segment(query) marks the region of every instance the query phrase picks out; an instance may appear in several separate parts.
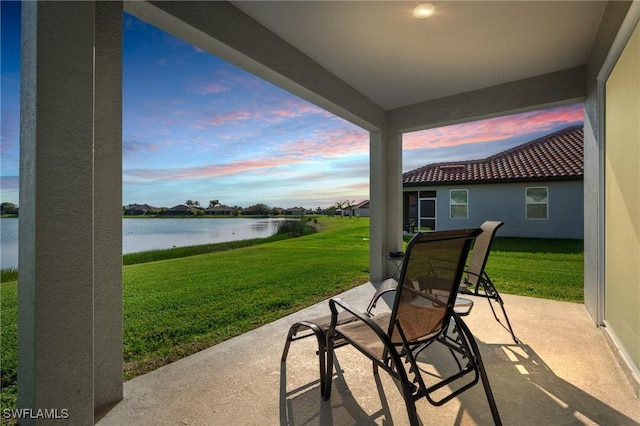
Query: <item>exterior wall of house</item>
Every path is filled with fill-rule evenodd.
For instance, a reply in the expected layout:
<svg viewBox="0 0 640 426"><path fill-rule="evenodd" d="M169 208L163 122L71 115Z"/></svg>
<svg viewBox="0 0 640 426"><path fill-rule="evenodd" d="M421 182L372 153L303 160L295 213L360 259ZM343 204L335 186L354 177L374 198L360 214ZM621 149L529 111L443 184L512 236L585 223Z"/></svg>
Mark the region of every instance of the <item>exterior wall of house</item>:
<svg viewBox="0 0 640 426"><path fill-rule="evenodd" d="M612 1L607 4L586 68L586 98L584 104L585 115L584 124L584 178L585 200L584 273L584 300L586 309L597 324L603 325L603 281L604 271L603 252L604 217L603 213L604 193L602 188L604 168L601 158L604 142L601 130L601 118L604 113L604 98L599 91L599 76L607 66L607 58L615 48L615 38L629 10L631 2L619 1Z"/></svg>
<svg viewBox="0 0 640 426"><path fill-rule="evenodd" d="M616 288L616 283L636 283L627 270L637 263L637 254L617 265L611 263L619 252L624 257L638 251L638 242L617 241L612 233L619 219L611 216L630 211L627 201L633 205L638 198L637 187L638 183L637 174L628 176L623 168L606 162L610 139L609 131L624 132L625 125L637 124L637 108L633 119L624 118L626 112L623 107L623 118L610 114L617 108L620 112L619 100L605 86L625 47L626 40L636 28L640 15L640 2L608 2L587 66L587 97L585 103L584 147L585 175L585 201L584 280L585 308L599 325L607 325L602 328L631 383L640 393L640 362L638 356L640 320L637 313L639 304L637 286L634 293L627 293L624 288ZM618 196L625 193L613 189L612 193L604 173L622 177L636 188L636 193L624 195L613 204L612 195ZM624 158L634 162L632 152L637 152L638 140L637 136L635 142L624 141ZM637 80L635 85L626 85L620 94L639 100ZM611 306L612 297L620 299L622 295L624 306ZM626 313L630 315L627 320L614 315ZM627 239L630 235L626 230L622 237ZM613 122L611 118L618 118L623 121ZM637 214L635 220L637 230Z"/></svg>
<svg viewBox="0 0 640 426"><path fill-rule="evenodd" d="M427 191L436 191L436 230L455 229L480 226L485 220L500 220L506 222L499 232L499 236L543 238L583 238L583 181L551 181L549 182L460 185L446 185L404 188L405 193L418 190ZM527 187L542 187L548 187L548 219L526 219L526 201L525 192ZM452 189L468 189L467 219L450 218L450 193Z"/></svg>
<svg viewBox="0 0 640 426"><path fill-rule="evenodd" d="M627 356L636 367L636 371L640 372L640 314L638 308L640 304L640 266L638 262L640 255L640 185L640 128L636 120L640 115L640 25L637 25L633 33L606 82L605 141L605 204L604 208L605 220L605 296L604 317L608 327L625 349Z"/></svg>

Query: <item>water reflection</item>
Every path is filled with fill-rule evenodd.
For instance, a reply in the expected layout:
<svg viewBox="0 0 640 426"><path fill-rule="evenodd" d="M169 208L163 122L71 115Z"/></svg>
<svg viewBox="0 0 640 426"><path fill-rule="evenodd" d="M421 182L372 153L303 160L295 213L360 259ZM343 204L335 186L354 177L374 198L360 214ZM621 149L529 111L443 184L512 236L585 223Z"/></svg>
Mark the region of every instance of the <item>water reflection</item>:
<svg viewBox="0 0 640 426"><path fill-rule="evenodd" d="M222 218L218 219L200 218L131 219L126 217L123 221L123 253L128 253L193 245L207 244L256 238L264 238L273 235L277 230L277 223L284 220L292 220L281 218L262 218L258 219L240 218ZM2 218L0 224L1 233L0 260L0 268L18 267L18 218Z"/></svg>

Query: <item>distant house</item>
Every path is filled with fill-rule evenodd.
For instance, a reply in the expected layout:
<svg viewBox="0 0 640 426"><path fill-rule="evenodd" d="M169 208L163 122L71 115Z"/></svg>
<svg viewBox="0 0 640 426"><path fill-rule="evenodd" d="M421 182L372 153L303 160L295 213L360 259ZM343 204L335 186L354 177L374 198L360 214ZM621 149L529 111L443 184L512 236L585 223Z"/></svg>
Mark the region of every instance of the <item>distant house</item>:
<svg viewBox="0 0 640 426"><path fill-rule="evenodd" d="M269 210L265 207L259 207L253 206L242 210L242 215L247 216L258 216L265 217L269 216Z"/></svg>
<svg viewBox="0 0 640 426"><path fill-rule="evenodd" d="M353 213L355 216L362 217L368 217L370 216L369 211L370 213L369 200L366 200L359 203L352 207Z"/></svg>
<svg viewBox="0 0 640 426"><path fill-rule="evenodd" d="M506 236L552 238L583 238L584 209L583 204L583 127L567 128L481 160L429 164L403 174L403 219L406 229L413 225L419 230L444 230L479 226L484 220L500 220L506 222L498 235Z"/></svg>
<svg viewBox="0 0 640 426"><path fill-rule="evenodd" d="M166 210L164 214L170 216L194 216L199 214L202 209L200 207L193 205L189 205L181 204L172 207Z"/></svg>
<svg viewBox="0 0 640 426"><path fill-rule="evenodd" d="M218 205L216 206L210 207L205 210L205 215L222 216L232 216L236 215L237 211L237 210L231 207L224 205Z"/></svg>
<svg viewBox="0 0 640 426"><path fill-rule="evenodd" d="M126 206L125 205L124 209L124 215L141 215L156 214L162 209L155 207L153 207L147 204L130 204Z"/></svg>
<svg viewBox="0 0 640 426"><path fill-rule="evenodd" d="M305 215L306 211L307 210L301 207L293 207L295 208L291 208L284 210L284 215L302 216Z"/></svg>
<svg viewBox="0 0 640 426"><path fill-rule="evenodd" d="M4 203L0 203L0 214L15 215L19 214L19 208L15 204L7 202L2 202Z"/></svg>

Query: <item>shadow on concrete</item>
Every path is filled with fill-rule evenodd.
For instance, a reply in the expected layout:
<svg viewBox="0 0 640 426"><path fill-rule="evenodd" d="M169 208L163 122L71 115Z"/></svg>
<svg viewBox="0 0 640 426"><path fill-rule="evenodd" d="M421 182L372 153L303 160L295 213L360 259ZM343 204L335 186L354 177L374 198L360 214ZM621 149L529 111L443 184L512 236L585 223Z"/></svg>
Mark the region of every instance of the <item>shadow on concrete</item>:
<svg viewBox="0 0 640 426"><path fill-rule="evenodd" d="M358 402L348 387L337 359L333 376L333 389L330 401L325 401L321 398L319 379L307 384L287 391L286 386L286 364L281 362L280 411L280 426L307 425L313 424L322 425L343 425L347 424L368 425L378 424L375 419L385 419L384 424L394 424L385 420L391 418L388 405L382 385L377 386L381 404L381 408L372 414L368 413ZM379 383L377 376L375 381Z"/></svg>
<svg viewBox="0 0 640 426"><path fill-rule="evenodd" d="M504 425L577 424L623 425L640 425L638 422L558 376L531 347L525 344L488 344L478 341L502 421ZM336 361L336 368L333 374L334 390L330 401L323 401L320 395L319 379L293 389L286 390L286 365L281 363L280 412L280 424L289 426L298 425L356 425L408 423L399 388L382 369L379 377L373 375L370 361L365 357L347 355L345 361L346 372ZM420 419L425 424L493 424L489 406L481 384L479 384L441 407L433 407L423 398L416 402ZM433 345L417 357L425 382L449 374L455 366L448 351L441 345ZM364 383L356 375L371 374L368 389L356 389ZM349 363L367 364L354 372ZM341 358L342 353L338 350L335 358ZM385 386L389 392L389 398L385 392Z"/></svg>
<svg viewBox="0 0 640 426"><path fill-rule="evenodd" d="M560 377L556 374L528 344L488 344L480 343L485 363L490 366L488 372L504 424L532 425L544 423L556 424L640 425L638 422ZM470 396L464 394L459 397L461 401L461 411L474 406L478 401L470 400ZM580 349L589 351L588 347ZM482 423L479 418L477 423Z"/></svg>

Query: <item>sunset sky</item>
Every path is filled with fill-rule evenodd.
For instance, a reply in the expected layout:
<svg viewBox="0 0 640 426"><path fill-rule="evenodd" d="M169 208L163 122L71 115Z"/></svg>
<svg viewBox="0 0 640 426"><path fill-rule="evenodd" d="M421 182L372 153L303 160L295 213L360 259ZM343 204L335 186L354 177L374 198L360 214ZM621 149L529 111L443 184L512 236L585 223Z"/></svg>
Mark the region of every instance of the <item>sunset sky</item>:
<svg viewBox="0 0 640 426"><path fill-rule="evenodd" d="M369 199L369 173L368 132L332 114L129 15L124 14L123 100L123 204L140 203L170 207L190 199L205 205L213 198L224 204L246 207L256 203L264 203L272 207L327 207L346 199L358 201ZM403 143L403 170L407 171L433 162L480 159L568 126L583 123L582 104L577 104L553 109L406 134ZM2 1L1 122L1 200L18 204L20 56L19 3Z"/></svg>

